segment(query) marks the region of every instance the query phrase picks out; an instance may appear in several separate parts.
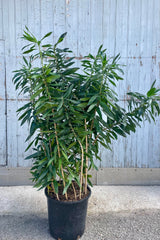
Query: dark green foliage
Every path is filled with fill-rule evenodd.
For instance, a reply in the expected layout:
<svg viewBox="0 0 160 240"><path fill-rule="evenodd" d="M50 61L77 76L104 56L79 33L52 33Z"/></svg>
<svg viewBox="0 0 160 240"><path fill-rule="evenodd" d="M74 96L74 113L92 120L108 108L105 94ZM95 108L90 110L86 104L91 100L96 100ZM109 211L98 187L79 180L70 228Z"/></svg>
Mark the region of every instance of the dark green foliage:
<svg viewBox="0 0 160 240"><path fill-rule="evenodd" d="M31 43L23 47L24 55L30 53L29 57L23 57L23 64L22 68L16 71L13 80L16 88L21 93L28 93L30 97L29 103L26 104L17 111L20 115L19 119L22 126L27 120L30 126L30 132L27 140L32 139L26 150L33 147L34 153L25 159L33 159L33 166L31 170L35 187L42 188L52 184L54 190L58 195L58 180L63 180L64 186L63 195L67 192L68 187L76 181L82 190L82 177L87 179L88 184L92 184L89 179L91 177L86 171L86 169L96 168L94 161L94 157L100 160L99 151L99 143L110 150L111 141L117 139L119 135L125 137L131 132L135 132L137 125L144 119L150 120L160 113L160 109L157 100L159 100L158 91L155 87L155 81L152 85L150 90L144 95L137 93L128 93L130 98L128 112L119 106L118 97L114 90L116 86L117 81L122 80L123 71L118 63L119 55L113 58L107 58L106 52L101 45L95 57L90 54L81 61L83 74L79 74L79 69L74 66L74 58L68 54L73 54L68 48L60 49L58 46L63 40L67 33L62 34L55 45L49 44L43 45L43 40L52 34L50 33L46 34L39 42L27 27L24 33L23 38Z"/></svg>

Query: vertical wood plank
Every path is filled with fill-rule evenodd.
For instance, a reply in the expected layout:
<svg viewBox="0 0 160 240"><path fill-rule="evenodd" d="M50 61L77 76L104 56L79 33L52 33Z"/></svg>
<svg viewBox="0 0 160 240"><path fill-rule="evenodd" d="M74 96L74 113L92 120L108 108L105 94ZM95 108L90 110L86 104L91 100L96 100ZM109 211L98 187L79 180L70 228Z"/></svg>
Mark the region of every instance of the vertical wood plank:
<svg viewBox="0 0 160 240"><path fill-rule="evenodd" d="M107 48L109 55L112 56L115 54L115 45L116 37L115 39L116 33L116 27L117 29L116 23L116 19L117 5L117 1L115 0L104 0L103 5L103 39L104 47Z"/></svg>
<svg viewBox="0 0 160 240"><path fill-rule="evenodd" d="M41 5L40 0L34 0L34 23L35 27L34 29L36 36L40 37L39 38L43 37L41 35Z"/></svg>
<svg viewBox="0 0 160 240"><path fill-rule="evenodd" d="M54 6L54 1L46 0L41 0L40 3L40 17L41 15L40 21L41 27L40 25L41 31L41 36L42 36L49 32L54 32L54 11L53 4ZM53 36L51 36L48 38L51 43L53 43ZM59 0L58 3L56 4L59 4Z"/></svg>
<svg viewBox="0 0 160 240"><path fill-rule="evenodd" d="M0 98L1 100L5 100L5 51L4 53L5 49L5 42L4 40L0 40Z"/></svg>
<svg viewBox="0 0 160 240"><path fill-rule="evenodd" d="M78 22L79 33L78 40L78 56L81 57L88 55L91 51L91 27L90 29L91 23L91 18L93 18L93 14L91 10L91 4L92 2L88 0L87 1L83 0L79 0L79 12L78 17L79 15Z"/></svg>
<svg viewBox="0 0 160 240"><path fill-rule="evenodd" d="M27 145L25 141L29 131L28 132L28 127L27 123L22 126L20 126L20 122L18 121L18 117L16 113L16 110L24 104L24 102L15 100L10 100L12 101L8 101L8 110L7 121L8 141L8 167L20 167L31 166L31 161L28 161L24 160L27 155L32 153L32 150L31 150L26 153L25 152Z"/></svg>
<svg viewBox="0 0 160 240"><path fill-rule="evenodd" d="M149 0L150 9L149 9L151 20L152 18L152 46L151 50L152 50L151 76L152 82L156 79L156 82L160 88L160 39L159 35L160 31L160 2L158 1L154 1ZM149 155L148 159L149 167L160 167L160 156L159 152L160 146L159 136L160 130L160 121L158 117L156 120L156 125L153 123L151 127L149 128L148 147L153 146L151 151L152 152L147 155Z"/></svg>
<svg viewBox="0 0 160 240"><path fill-rule="evenodd" d="M90 7L91 17L91 51L93 55L97 53L98 49L103 42L103 29L102 31L103 25L103 15L104 1L102 0L96 1L98 0L92 0L91 3L92 3Z"/></svg>
<svg viewBox="0 0 160 240"><path fill-rule="evenodd" d="M21 19L22 29L24 29L25 25L28 25L28 0L21 0L20 3L21 15Z"/></svg>
<svg viewBox="0 0 160 240"><path fill-rule="evenodd" d="M1 132L0 139L0 166L2 166L6 165L6 122L5 107L5 100L0 100L0 112L1 110L0 117L0 134ZM1 77L1 73L0 75Z"/></svg>
<svg viewBox="0 0 160 240"><path fill-rule="evenodd" d="M15 24L16 44L15 46L16 54L17 57L21 55L22 42L23 42L21 38L22 36L22 17L21 6L21 2L20 0L16 0L15 3Z"/></svg>
<svg viewBox="0 0 160 240"><path fill-rule="evenodd" d="M2 0L0 0L0 39L3 39L3 13Z"/></svg>
<svg viewBox="0 0 160 240"><path fill-rule="evenodd" d="M116 168L124 167L125 150L125 146L124 143L125 139L121 136L118 136L118 140L113 141L112 147L113 151L113 167L118 167ZM125 103L124 101L120 101L119 104L120 106L124 108Z"/></svg>
<svg viewBox="0 0 160 240"><path fill-rule="evenodd" d="M77 57L78 55L78 43L79 33L78 22L79 14L78 10L79 6L79 1L72 1L66 0L66 30L68 34L67 33L66 42L66 46L73 50L73 54Z"/></svg>
<svg viewBox="0 0 160 240"><path fill-rule="evenodd" d="M136 0L131 0L133 1L129 1L129 25L128 42L128 52L129 56L134 58L135 57L139 57L139 47L138 47L140 43L141 34L140 30L141 22L141 12L142 4L141 6L142 1Z"/></svg>
<svg viewBox="0 0 160 240"><path fill-rule="evenodd" d="M8 5L8 0L4 1L2 1L2 14L3 12L2 17L3 15L2 22L2 28L0 28L4 30L2 30L3 32L3 37L5 41L5 55L9 55L10 50L9 45L9 35L8 31L9 27L9 15L8 17L9 13L8 7L9 3Z"/></svg>
<svg viewBox="0 0 160 240"><path fill-rule="evenodd" d="M25 158L29 155L33 153L32 149L29 149L26 153L25 150L32 139L31 139L27 142L25 141L28 136L29 132L29 126L27 122L22 126L21 127L20 122L18 122L17 129L17 166L20 167L27 167L32 165L32 160L25 160ZM18 101L17 103L17 107L19 108L23 106L25 102L26 103L28 102L25 100L22 101ZM16 119L18 119L18 116L16 116Z"/></svg>
<svg viewBox="0 0 160 240"><path fill-rule="evenodd" d="M12 0L13 1L8 1L8 12L9 24L8 28L9 27L8 31L9 37L9 55L12 56L16 56L16 47L15 47L17 43L16 42L16 34L15 19L15 2Z"/></svg>
<svg viewBox="0 0 160 240"><path fill-rule="evenodd" d="M6 104L5 93L6 89L5 78L5 59L4 48L4 44L5 44L3 40L0 40L0 166L2 165L6 165L7 156L6 155L7 146L6 145Z"/></svg>
<svg viewBox="0 0 160 240"><path fill-rule="evenodd" d="M60 35L66 32L66 0L61 0L63 1L59 1L58 5L56 0L55 2L54 0L53 5L53 9L54 21L53 25L54 33L54 41L59 40L57 39L61 36ZM62 43L62 45L60 46L62 46L66 45ZM64 41L65 43L65 40Z"/></svg>
<svg viewBox="0 0 160 240"><path fill-rule="evenodd" d="M8 147L8 167L17 167L17 140L18 134L17 129L18 123L16 115L17 105L17 101L8 101L7 108L7 129L8 137L7 135Z"/></svg>
<svg viewBox="0 0 160 240"><path fill-rule="evenodd" d="M160 153L159 155L160 147L160 141L154 139L159 139L160 127L160 122L158 117L156 120L156 124L152 123L152 124L149 129L148 148L152 151L149 151L147 162L148 162L148 167L153 168L160 168ZM153 145L153 149L152 147Z"/></svg>
<svg viewBox="0 0 160 240"><path fill-rule="evenodd" d="M119 96L121 100L124 100L125 99L127 82L127 73L128 55L128 13L129 1L127 0L120 0L122 1L117 1L116 13L116 21L115 26L116 24L115 41L115 51L114 49L115 55L120 54L120 58L121 57L119 62L123 65L124 77L124 81L119 81L117 84L117 91Z"/></svg>

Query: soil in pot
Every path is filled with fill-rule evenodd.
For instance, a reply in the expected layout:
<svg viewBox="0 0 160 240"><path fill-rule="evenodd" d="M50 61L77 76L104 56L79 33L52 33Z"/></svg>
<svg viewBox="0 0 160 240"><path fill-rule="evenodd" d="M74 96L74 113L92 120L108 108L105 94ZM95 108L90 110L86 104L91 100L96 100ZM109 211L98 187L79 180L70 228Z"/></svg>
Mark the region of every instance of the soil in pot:
<svg viewBox="0 0 160 240"><path fill-rule="evenodd" d="M79 188L78 184L74 182L74 189L74 191L72 186L69 187L67 191L68 199L69 200L66 200L65 195L63 193L63 188L64 188L62 184L60 185L59 186L59 192L58 190L59 200L62 201L76 201L80 200L86 198L89 194L90 192L88 188L87 189L87 194L86 194L82 192L82 194L81 199L80 198ZM54 191L50 190L49 193L49 197L54 199L56 200L57 198L56 193L55 195ZM84 189L84 186L83 187Z"/></svg>
<svg viewBox="0 0 160 240"><path fill-rule="evenodd" d="M88 200L91 194L91 190L88 186L88 192L86 196L83 195L83 199L79 200L78 199L78 188L77 191L77 201L73 201L74 197L74 194L70 188L70 192L71 191L68 195L68 201L65 200L65 199L58 201L56 197L52 192L50 197L48 194L47 189L45 189L45 193L47 197L48 209L49 230L52 237L58 240L76 240L80 238L83 234L85 229L86 216L87 212ZM69 191L66 192L69 193Z"/></svg>

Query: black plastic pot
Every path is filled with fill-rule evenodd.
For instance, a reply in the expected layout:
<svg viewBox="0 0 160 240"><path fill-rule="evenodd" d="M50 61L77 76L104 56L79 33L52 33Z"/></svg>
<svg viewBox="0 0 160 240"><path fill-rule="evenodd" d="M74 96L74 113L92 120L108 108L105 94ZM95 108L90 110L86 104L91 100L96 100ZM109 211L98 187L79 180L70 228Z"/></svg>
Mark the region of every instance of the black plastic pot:
<svg viewBox="0 0 160 240"><path fill-rule="evenodd" d="M86 217L88 202L88 200L91 194L91 190L88 186L89 193L88 196L84 199L78 201L68 202L59 201L49 197L47 191L47 189L45 189L45 194L47 198L48 208L48 212L49 228L51 236L56 239L67 240L76 240L83 235L85 228Z"/></svg>

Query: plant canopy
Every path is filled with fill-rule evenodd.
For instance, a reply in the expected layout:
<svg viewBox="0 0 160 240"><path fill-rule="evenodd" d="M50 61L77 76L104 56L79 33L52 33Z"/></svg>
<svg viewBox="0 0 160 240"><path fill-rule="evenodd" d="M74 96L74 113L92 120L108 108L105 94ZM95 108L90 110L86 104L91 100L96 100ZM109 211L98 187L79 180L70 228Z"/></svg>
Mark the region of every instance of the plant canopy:
<svg viewBox="0 0 160 240"><path fill-rule="evenodd" d="M81 60L81 69L75 67L74 57L71 50L67 48L59 48L59 44L65 39L66 33L62 34L55 44L43 44L43 41L53 33L46 34L40 41L26 28L23 35L23 39L29 42L23 49L23 62L22 67L18 70L14 71L13 83L20 94L28 94L29 98L27 103L17 110L22 125L27 121L31 130L26 140L29 142L26 152L31 147L34 153L25 159L33 159L33 165L31 169L35 186L40 189L46 187L48 188L48 192L53 191L59 201L59 186L63 185L63 195L68 199L67 189L70 188L74 189L75 199L81 199L87 192L87 184L92 185L90 180L91 176L88 172L91 169L97 169L94 159L98 159L101 161L99 148L100 144L109 150L112 141L117 139L119 135L125 137L131 132L135 132L137 126L145 119L150 120L151 119L155 120L155 116L160 114L160 110L158 102L159 98L158 93L160 89L155 88L155 81L146 95L132 92L128 93L128 111L120 107L117 93L115 91L117 82L123 80L122 75L123 73L122 66L118 63L120 56L108 58L102 44L99 48L96 56L90 54ZM79 188L79 194L77 195L75 189L75 183Z"/></svg>

